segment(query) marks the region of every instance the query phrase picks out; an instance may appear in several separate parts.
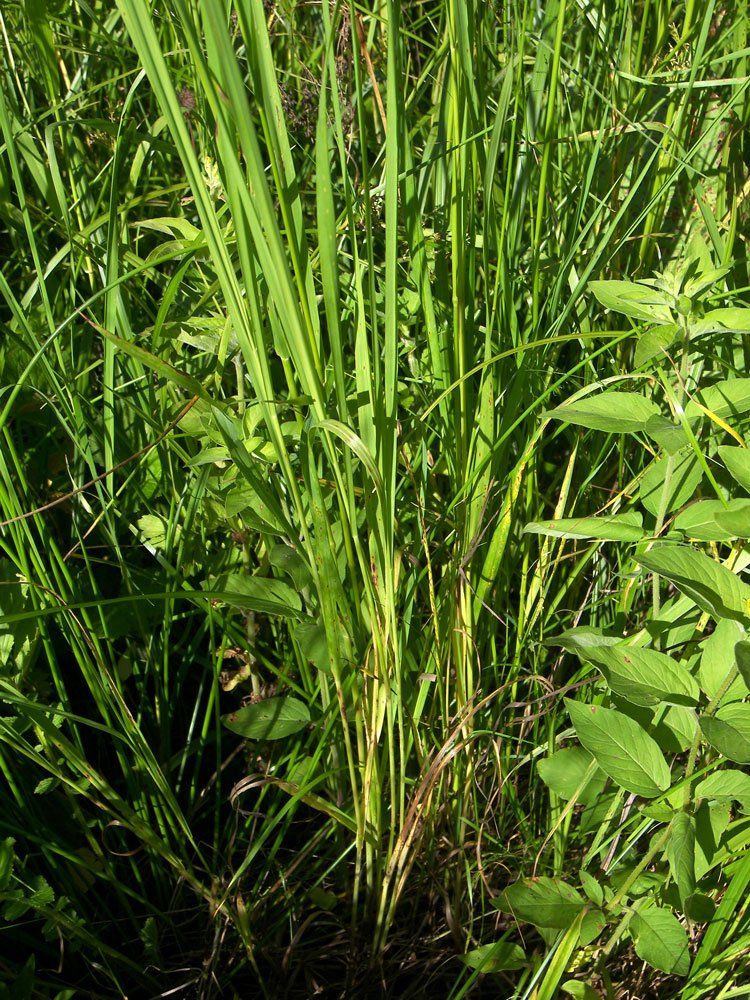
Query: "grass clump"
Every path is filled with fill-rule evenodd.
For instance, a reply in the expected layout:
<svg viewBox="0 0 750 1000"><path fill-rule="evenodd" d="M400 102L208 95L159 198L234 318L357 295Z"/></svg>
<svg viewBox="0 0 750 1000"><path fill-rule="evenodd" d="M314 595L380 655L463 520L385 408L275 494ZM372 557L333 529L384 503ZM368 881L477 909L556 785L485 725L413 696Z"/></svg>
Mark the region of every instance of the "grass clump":
<svg viewBox="0 0 750 1000"><path fill-rule="evenodd" d="M745 438L745 213L746 5L567 4L385 3L379 5L183 2L155 11L139 0L116 4L6 4L1 13L5 59L0 89L3 349L0 409L0 670L1 864L6 976L50 997L94 988L124 995L414 995L500 989L519 998L602 988L601 996L638 988L637 955L664 976L664 995L704 996L745 949L742 795L699 794L697 771L741 753L721 729L720 680L689 655L711 633L741 646L743 548L741 492ZM670 660L704 722L679 739L638 785L602 760L579 717L588 702L652 742L662 719L645 719L614 655L624 641ZM685 548L733 576L719 606L654 555L674 525ZM667 959L643 943L661 922L687 946ZM713 503L697 531L689 502ZM675 691L655 685L657 702L671 705ZM661 803L675 782L686 798Z"/></svg>

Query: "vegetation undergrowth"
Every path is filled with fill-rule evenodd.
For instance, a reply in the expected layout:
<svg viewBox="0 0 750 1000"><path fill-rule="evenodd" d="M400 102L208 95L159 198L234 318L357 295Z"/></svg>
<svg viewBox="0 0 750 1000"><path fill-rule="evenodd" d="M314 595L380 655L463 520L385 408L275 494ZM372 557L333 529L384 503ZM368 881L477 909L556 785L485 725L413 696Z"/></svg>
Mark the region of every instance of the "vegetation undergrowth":
<svg viewBox="0 0 750 1000"><path fill-rule="evenodd" d="M89 3L8 2L2 6L1 133L0 564L0 988L6 996L399 996L618 997L741 996L748 939L750 705L749 510L746 221L747 5L639 0L492 5L469 0L312 4L255 0Z"/></svg>

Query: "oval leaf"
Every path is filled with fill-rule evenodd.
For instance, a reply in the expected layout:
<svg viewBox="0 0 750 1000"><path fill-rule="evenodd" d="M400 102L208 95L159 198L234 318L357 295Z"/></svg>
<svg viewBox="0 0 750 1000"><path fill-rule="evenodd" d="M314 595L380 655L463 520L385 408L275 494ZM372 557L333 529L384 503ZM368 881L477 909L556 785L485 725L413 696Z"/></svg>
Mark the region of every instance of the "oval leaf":
<svg viewBox="0 0 750 1000"><path fill-rule="evenodd" d="M331 674L331 659L329 653L326 633L324 625L317 623L301 623L294 628L293 636L304 656L314 664L319 670Z"/></svg>
<svg viewBox="0 0 750 1000"><path fill-rule="evenodd" d="M724 801L739 801L745 810L750 802L750 775L736 769L727 768L715 772L707 777L696 786L695 793L696 797Z"/></svg>
<svg viewBox="0 0 750 1000"><path fill-rule="evenodd" d="M636 954L651 966L667 974L686 976L690 968L690 962L687 933L672 912L662 908L651 908L636 913L633 918L630 927L635 939Z"/></svg>
<svg viewBox="0 0 750 1000"><path fill-rule="evenodd" d="M271 547L269 554L269 561L272 566L288 574L297 590L303 590L311 585L312 578L309 566L299 553L289 545L278 544Z"/></svg>
<svg viewBox="0 0 750 1000"><path fill-rule="evenodd" d="M666 655L650 649L620 645L588 650L582 655L601 669L611 689L635 705L648 706L664 703L674 705L695 706L701 693L698 684L682 664Z"/></svg>
<svg viewBox="0 0 750 1000"><path fill-rule="evenodd" d="M739 447L723 445L718 448L719 454L727 469L734 479L746 492L750 492L750 449Z"/></svg>
<svg viewBox="0 0 750 1000"><path fill-rule="evenodd" d="M678 455L663 456L653 461L648 467L642 479L639 494L641 502L648 511L656 516L662 505L665 488L668 490L665 509L667 513L679 508L691 498L703 475L703 470L693 450L687 450ZM667 486L667 476L669 472L669 482Z"/></svg>
<svg viewBox="0 0 750 1000"><path fill-rule="evenodd" d="M682 902L695 891L695 818L686 812L678 812L674 818L671 834L667 848L667 855L672 875L677 885L680 896Z"/></svg>
<svg viewBox="0 0 750 1000"><path fill-rule="evenodd" d="M670 786L670 770L657 744L634 720L619 712L593 705L584 705L566 698L566 705L580 741L587 750L594 756L602 770L624 789L647 798L655 797Z"/></svg>
<svg viewBox="0 0 750 1000"><path fill-rule="evenodd" d="M646 433L662 448L670 455L675 454L690 443L682 425L671 420L659 413L648 420L645 429Z"/></svg>
<svg viewBox="0 0 750 1000"><path fill-rule="evenodd" d="M668 323L672 318L671 312L664 300L664 295L661 291L642 284L626 280L609 279L611 280L596 280L589 282L589 287L603 307L609 310L618 312L638 320L642 320L652 323Z"/></svg>
<svg viewBox="0 0 750 1000"><path fill-rule="evenodd" d="M290 617L298 617L301 610L301 601L299 595L288 585L282 581L272 578L253 576L237 573L229 573L212 579L203 583L203 589L209 592L212 599L220 600L234 607L251 610L260 613Z"/></svg>
<svg viewBox="0 0 750 1000"><path fill-rule="evenodd" d="M226 728L245 738L263 740L278 740L297 733L311 722L311 718L308 706L298 699L291 697L276 697L249 705L222 717L222 721Z"/></svg>
<svg viewBox="0 0 750 1000"><path fill-rule="evenodd" d="M701 729L706 739L713 747L730 760L740 763L750 763L750 705L742 702L722 706L714 716L703 715L699 720Z"/></svg>
<svg viewBox="0 0 750 1000"><path fill-rule="evenodd" d="M476 969L484 973L495 973L505 971L513 971L521 968L525 965L527 960L525 954L520 946L508 941L499 941L494 943L481 946L463 955L458 956L459 961L471 969Z"/></svg>
<svg viewBox="0 0 750 1000"><path fill-rule="evenodd" d="M717 619L728 618L744 621L747 616L748 602L750 598L750 587L739 579L731 570L707 556L687 546L676 546L662 545L637 557L638 561L647 569L664 577L674 583L677 588L688 596L702 609Z"/></svg>
<svg viewBox="0 0 750 1000"><path fill-rule="evenodd" d="M587 649L618 644L623 640L621 636L604 634L601 628L593 626L579 626L567 630L559 635L542 639L542 646L559 646L570 652L578 652L583 655L582 651Z"/></svg>
<svg viewBox="0 0 750 1000"><path fill-rule="evenodd" d="M528 523L524 528L524 533L529 533L561 538L592 539L629 542L635 542L644 537L645 533L642 527L642 515L637 512L628 512L610 517L565 518L549 521Z"/></svg>
<svg viewBox="0 0 750 1000"><path fill-rule="evenodd" d="M608 391L597 395L565 403L548 412L545 416L566 421L571 424L612 433L631 433L644 430L647 422L651 417L660 412L657 405L640 394L627 392Z"/></svg>
<svg viewBox="0 0 750 1000"><path fill-rule="evenodd" d="M745 637L745 630L739 622L726 619L719 621L714 631L705 642L699 669L699 679L702 689L711 701L715 697L727 679L734 662L736 644ZM737 677L723 696L722 703L742 700L747 693L741 678Z"/></svg>
<svg viewBox="0 0 750 1000"><path fill-rule="evenodd" d="M586 905L585 901L575 889L558 879L547 877L541 877L536 879L522 880L512 885L494 901L498 908L513 915L516 919L543 927L567 929Z"/></svg>
<svg viewBox="0 0 750 1000"><path fill-rule="evenodd" d="M689 420L706 416L706 412L722 420L733 419L750 411L750 378L742 378L722 381L701 390L694 399L689 400L685 408L685 413Z"/></svg>
<svg viewBox="0 0 750 1000"><path fill-rule="evenodd" d="M729 538L750 538L750 503L745 497L730 504L730 509L717 512L715 516L717 527L726 532Z"/></svg>
<svg viewBox="0 0 750 1000"><path fill-rule="evenodd" d="M673 522L673 530L682 533L689 538L699 541L727 541L739 536L736 532L723 522L724 514L742 515L742 525L750 530L750 503L745 499L733 499L726 504L719 500L699 500L678 513Z"/></svg>
<svg viewBox="0 0 750 1000"><path fill-rule="evenodd" d="M550 790L562 799L567 801L581 788L577 801L586 803L588 787L597 774L603 779L601 772L593 768L585 786L581 787L593 758L584 748L572 746L561 749L549 757L538 760L537 767L539 775Z"/></svg>
<svg viewBox="0 0 750 1000"><path fill-rule="evenodd" d="M746 640L742 640L734 646L735 661L741 677L746 687L750 690L750 643Z"/></svg>

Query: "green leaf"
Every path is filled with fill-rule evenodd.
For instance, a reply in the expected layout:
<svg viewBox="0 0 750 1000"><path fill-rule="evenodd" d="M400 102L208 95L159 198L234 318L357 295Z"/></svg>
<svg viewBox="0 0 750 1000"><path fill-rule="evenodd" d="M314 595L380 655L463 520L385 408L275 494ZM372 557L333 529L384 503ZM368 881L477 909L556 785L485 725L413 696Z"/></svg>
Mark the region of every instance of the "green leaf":
<svg viewBox="0 0 750 1000"><path fill-rule="evenodd" d="M517 881L492 902L499 908L512 915L518 920L549 928L566 929L579 914L586 904L580 894L573 888L561 880L544 876L534 879Z"/></svg>
<svg viewBox="0 0 750 1000"><path fill-rule="evenodd" d="M702 609L717 619L728 618L743 621L747 618L750 587L739 579L732 571L715 560L687 546L662 545L636 557L647 570L658 574L674 583L677 588L688 596Z"/></svg>
<svg viewBox="0 0 750 1000"><path fill-rule="evenodd" d="M543 646L559 646L569 652L582 654L588 649L615 645L623 641L621 636L603 634L602 628L591 626L579 626L567 630L559 635L547 638L542 641Z"/></svg>
<svg viewBox="0 0 750 1000"><path fill-rule="evenodd" d="M718 449L718 453L729 472L736 481L746 492L750 492L750 450L737 446L720 445Z"/></svg>
<svg viewBox="0 0 750 1000"><path fill-rule="evenodd" d="M561 538L573 538L631 542L639 541L645 534L642 525L642 516L639 512L634 511L608 517L595 517L567 518L541 522L530 522L523 528L523 532Z"/></svg>
<svg viewBox="0 0 750 1000"><path fill-rule="evenodd" d="M661 359L674 341L680 329L673 323L667 323L652 327L639 336L634 355L634 367L639 368L655 357Z"/></svg>
<svg viewBox="0 0 750 1000"><path fill-rule="evenodd" d="M727 332L746 333L750 332L750 308L734 307L729 307L710 310L695 326L695 333L698 335L711 332Z"/></svg>
<svg viewBox="0 0 750 1000"><path fill-rule="evenodd" d="M604 892L602 886L588 871L580 870L579 875L583 889L588 897L597 907L601 907L604 902Z"/></svg>
<svg viewBox="0 0 750 1000"><path fill-rule="evenodd" d="M546 413L546 417L563 420L571 424L612 433L630 433L643 431L649 418L660 412L657 405L640 394L627 392L607 391L594 396L587 397L563 404Z"/></svg>
<svg viewBox="0 0 750 1000"><path fill-rule="evenodd" d="M750 643L746 640L742 640L734 646L734 653L735 659L739 673L746 687L750 690Z"/></svg>
<svg viewBox="0 0 750 1000"><path fill-rule="evenodd" d="M575 980L569 980L561 984L560 988L574 998L574 1000L601 1000L600 995L590 986L583 982Z"/></svg>
<svg viewBox="0 0 750 1000"><path fill-rule="evenodd" d="M735 660L735 647L746 635L745 630L739 622L726 619L717 622L715 630L704 643L698 675L699 681L702 689L709 699L714 699L733 668ZM742 700L746 695L746 690L741 678L737 677L723 697L722 703Z"/></svg>
<svg viewBox="0 0 750 1000"><path fill-rule="evenodd" d="M601 910L597 908L590 908L584 915L581 924L579 935L580 945L584 947L596 940L608 924L606 918Z"/></svg>
<svg viewBox="0 0 750 1000"><path fill-rule="evenodd" d="M718 528L724 531L729 538L750 538L750 503L745 497L730 503L730 509L715 513L715 520Z"/></svg>
<svg viewBox="0 0 750 1000"><path fill-rule="evenodd" d="M690 448L677 455L663 456L653 461L648 467L641 481L639 495L641 503L652 514L657 515L663 502L663 495L666 487L667 495L665 511L668 513L680 507L691 498L703 475L703 470L694 452ZM667 475L671 466L671 474L667 486Z"/></svg>
<svg viewBox="0 0 750 1000"><path fill-rule="evenodd" d="M691 920L697 923L709 923L712 919L716 910L716 905L710 897L700 892L696 892L687 897L683 903L685 915Z"/></svg>
<svg viewBox="0 0 750 1000"><path fill-rule="evenodd" d="M721 851L725 849L723 835L730 821L731 813L731 805L728 801L709 804L708 800L703 800L695 811L696 829L696 879L698 883L715 864L720 863L722 856Z"/></svg>
<svg viewBox="0 0 750 1000"><path fill-rule="evenodd" d="M202 584L203 589L210 592L212 599L220 600L234 607L272 615L287 617L297 617L301 609L301 601L296 591L282 581L272 578L253 576L237 573L229 573L218 577L214 577Z"/></svg>
<svg viewBox="0 0 750 1000"><path fill-rule="evenodd" d="M331 665L325 628L323 624L317 623L301 623L294 628L294 638L303 654L310 661L320 670L326 673L331 674Z"/></svg>
<svg viewBox="0 0 750 1000"><path fill-rule="evenodd" d="M661 414L650 417L645 426L646 433L661 447L670 455L675 454L690 443L682 425L674 423L669 419Z"/></svg>
<svg viewBox="0 0 750 1000"><path fill-rule="evenodd" d="M601 669L611 689L634 704L647 707L661 703L675 705L692 706L696 704L700 695L698 684L683 665L665 654L649 649L621 645L588 650L582 655Z"/></svg>
<svg viewBox="0 0 750 1000"><path fill-rule="evenodd" d="M695 891L695 818L686 812L678 812L674 817L670 836L667 846L667 855L672 875L677 885L682 902Z"/></svg>
<svg viewBox="0 0 750 1000"><path fill-rule="evenodd" d="M296 589L301 591L309 587L312 582L312 578L309 567L297 550L288 545L278 544L271 547L269 554L269 562L275 568L287 573L292 580Z"/></svg>
<svg viewBox="0 0 750 1000"><path fill-rule="evenodd" d="M652 898L657 891L661 889L667 877L666 872L660 871L641 871L633 878L636 865L617 866L616 871L611 875L610 883L613 890L618 893L630 881L626 896L633 899L646 896Z"/></svg>
<svg viewBox="0 0 750 1000"><path fill-rule="evenodd" d="M634 720L621 713L594 705L584 705L566 698L566 705L579 738L584 747L594 756L602 770L624 789L647 798L655 797L670 786L670 770L657 744Z"/></svg>
<svg viewBox="0 0 750 1000"><path fill-rule="evenodd" d="M739 801L746 812L750 803L750 775L740 770L729 768L724 768L711 774L699 783L695 789L695 797L723 801Z"/></svg>
<svg viewBox="0 0 750 1000"><path fill-rule="evenodd" d="M550 790L564 800L569 800L576 792L582 784L593 759L590 753L581 747L566 747L556 752L547 758L539 759L537 763L537 768L539 775ZM596 775L596 769L592 769L586 784L587 786ZM582 801L585 794L586 786L584 786L577 801Z"/></svg>
<svg viewBox="0 0 750 1000"><path fill-rule="evenodd" d="M267 532L275 534L285 534L285 528L248 482L241 480L228 492L225 501L225 513L227 518L233 518L239 514L244 525L249 528L261 532Z"/></svg>
<svg viewBox="0 0 750 1000"><path fill-rule="evenodd" d="M244 707L232 713L222 716L222 722L227 729L247 739L270 740L282 739L300 731L310 724L311 718L308 706L298 699L289 696L271 698Z"/></svg>
<svg viewBox="0 0 750 1000"><path fill-rule="evenodd" d="M722 381L703 389L696 394L695 401L691 399L685 406L685 414L689 420L705 417L704 411L696 404L700 403L703 408L720 419L725 421L742 415L750 411L750 378L737 379Z"/></svg>
<svg viewBox="0 0 750 1000"><path fill-rule="evenodd" d="M485 973L496 973L504 971L512 971L522 968L527 962L525 954L520 946L509 941L499 941L494 943L484 945L472 950L465 954L457 956L458 960L469 968L479 970Z"/></svg>
<svg viewBox="0 0 750 1000"><path fill-rule="evenodd" d="M170 527L166 519L156 515L142 515L137 521L138 535L148 548L158 550L163 550L170 534ZM177 524L173 536L175 542L179 539L181 532L181 525Z"/></svg>
<svg viewBox="0 0 750 1000"><path fill-rule="evenodd" d="M621 313L635 319L655 323L668 324L672 319L671 311L665 301L664 293L646 285L625 280L601 280L589 282L589 287L599 301L606 309Z"/></svg>
<svg viewBox="0 0 750 1000"><path fill-rule="evenodd" d="M308 893L308 896L311 902L317 907L328 912L332 911L339 904L339 898L336 894L329 891L320 886L312 886Z"/></svg>
<svg viewBox="0 0 750 1000"><path fill-rule="evenodd" d="M692 745L697 730L697 718L695 712L687 708L673 705L662 716L652 732L652 736L663 751L670 753L676 753L686 750Z"/></svg>
<svg viewBox="0 0 750 1000"><path fill-rule="evenodd" d="M14 857L14 852L15 838L9 837L0 842L0 892L5 891L8 886L12 872Z"/></svg>
<svg viewBox="0 0 750 1000"><path fill-rule="evenodd" d="M714 716L706 715L700 717L699 723L705 737L712 746L727 758L738 763L750 763L750 705L738 702L721 706Z"/></svg>
<svg viewBox="0 0 750 1000"><path fill-rule="evenodd" d="M699 541L728 541L738 536L728 525L723 525L723 515L727 513L738 514L744 510L743 526L750 528L750 504L746 499L740 498L731 500L727 503L714 499L701 500L692 504L677 514L672 525L673 530L682 533L689 538Z"/></svg>
<svg viewBox="0 0 750 1000"><path fill-rule="evenodd" d="M686 976L690 968L690 960L687 933L672 912L665 909L653 907L636 913L631 922L630 929L635 939L635 950L639 958L666 974Z"/></svg>

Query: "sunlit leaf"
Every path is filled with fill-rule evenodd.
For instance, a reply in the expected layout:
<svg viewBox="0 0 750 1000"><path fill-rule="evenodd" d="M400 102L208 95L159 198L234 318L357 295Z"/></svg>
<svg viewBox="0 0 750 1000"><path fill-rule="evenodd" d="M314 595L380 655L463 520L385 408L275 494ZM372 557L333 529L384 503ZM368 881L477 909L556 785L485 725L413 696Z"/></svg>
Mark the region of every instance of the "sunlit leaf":
<svg viewBox="0 0 750 1000"><path fill-rule="evenodd" d="M571 424L612 433L631 433L644 430L647 422L652 416L660 412L658 406L650 400L638 393L609 391L563 404L548 412L547 417L563 420Z"/></svg>
<svg viewBox="0 0 750 1000"><path fill-rule="evenodd" d="M689 944L686 931L672 912L662 908L651 907L637 912L633 917L630 928L635 940L635 948L637 956L653 967L667 974L686 976L690 968Z"/></svg>
<svg viewBox="0 0 750 1000"><path fill-rule="evenodd" d="M609 775L617 784L629 791L647 798L655 797L668 788L670 783L670 770L657 744L634 720L619 712L594 705L585 705L566 698L566 705L581 743L592 754L603 771Z"/></svg>

